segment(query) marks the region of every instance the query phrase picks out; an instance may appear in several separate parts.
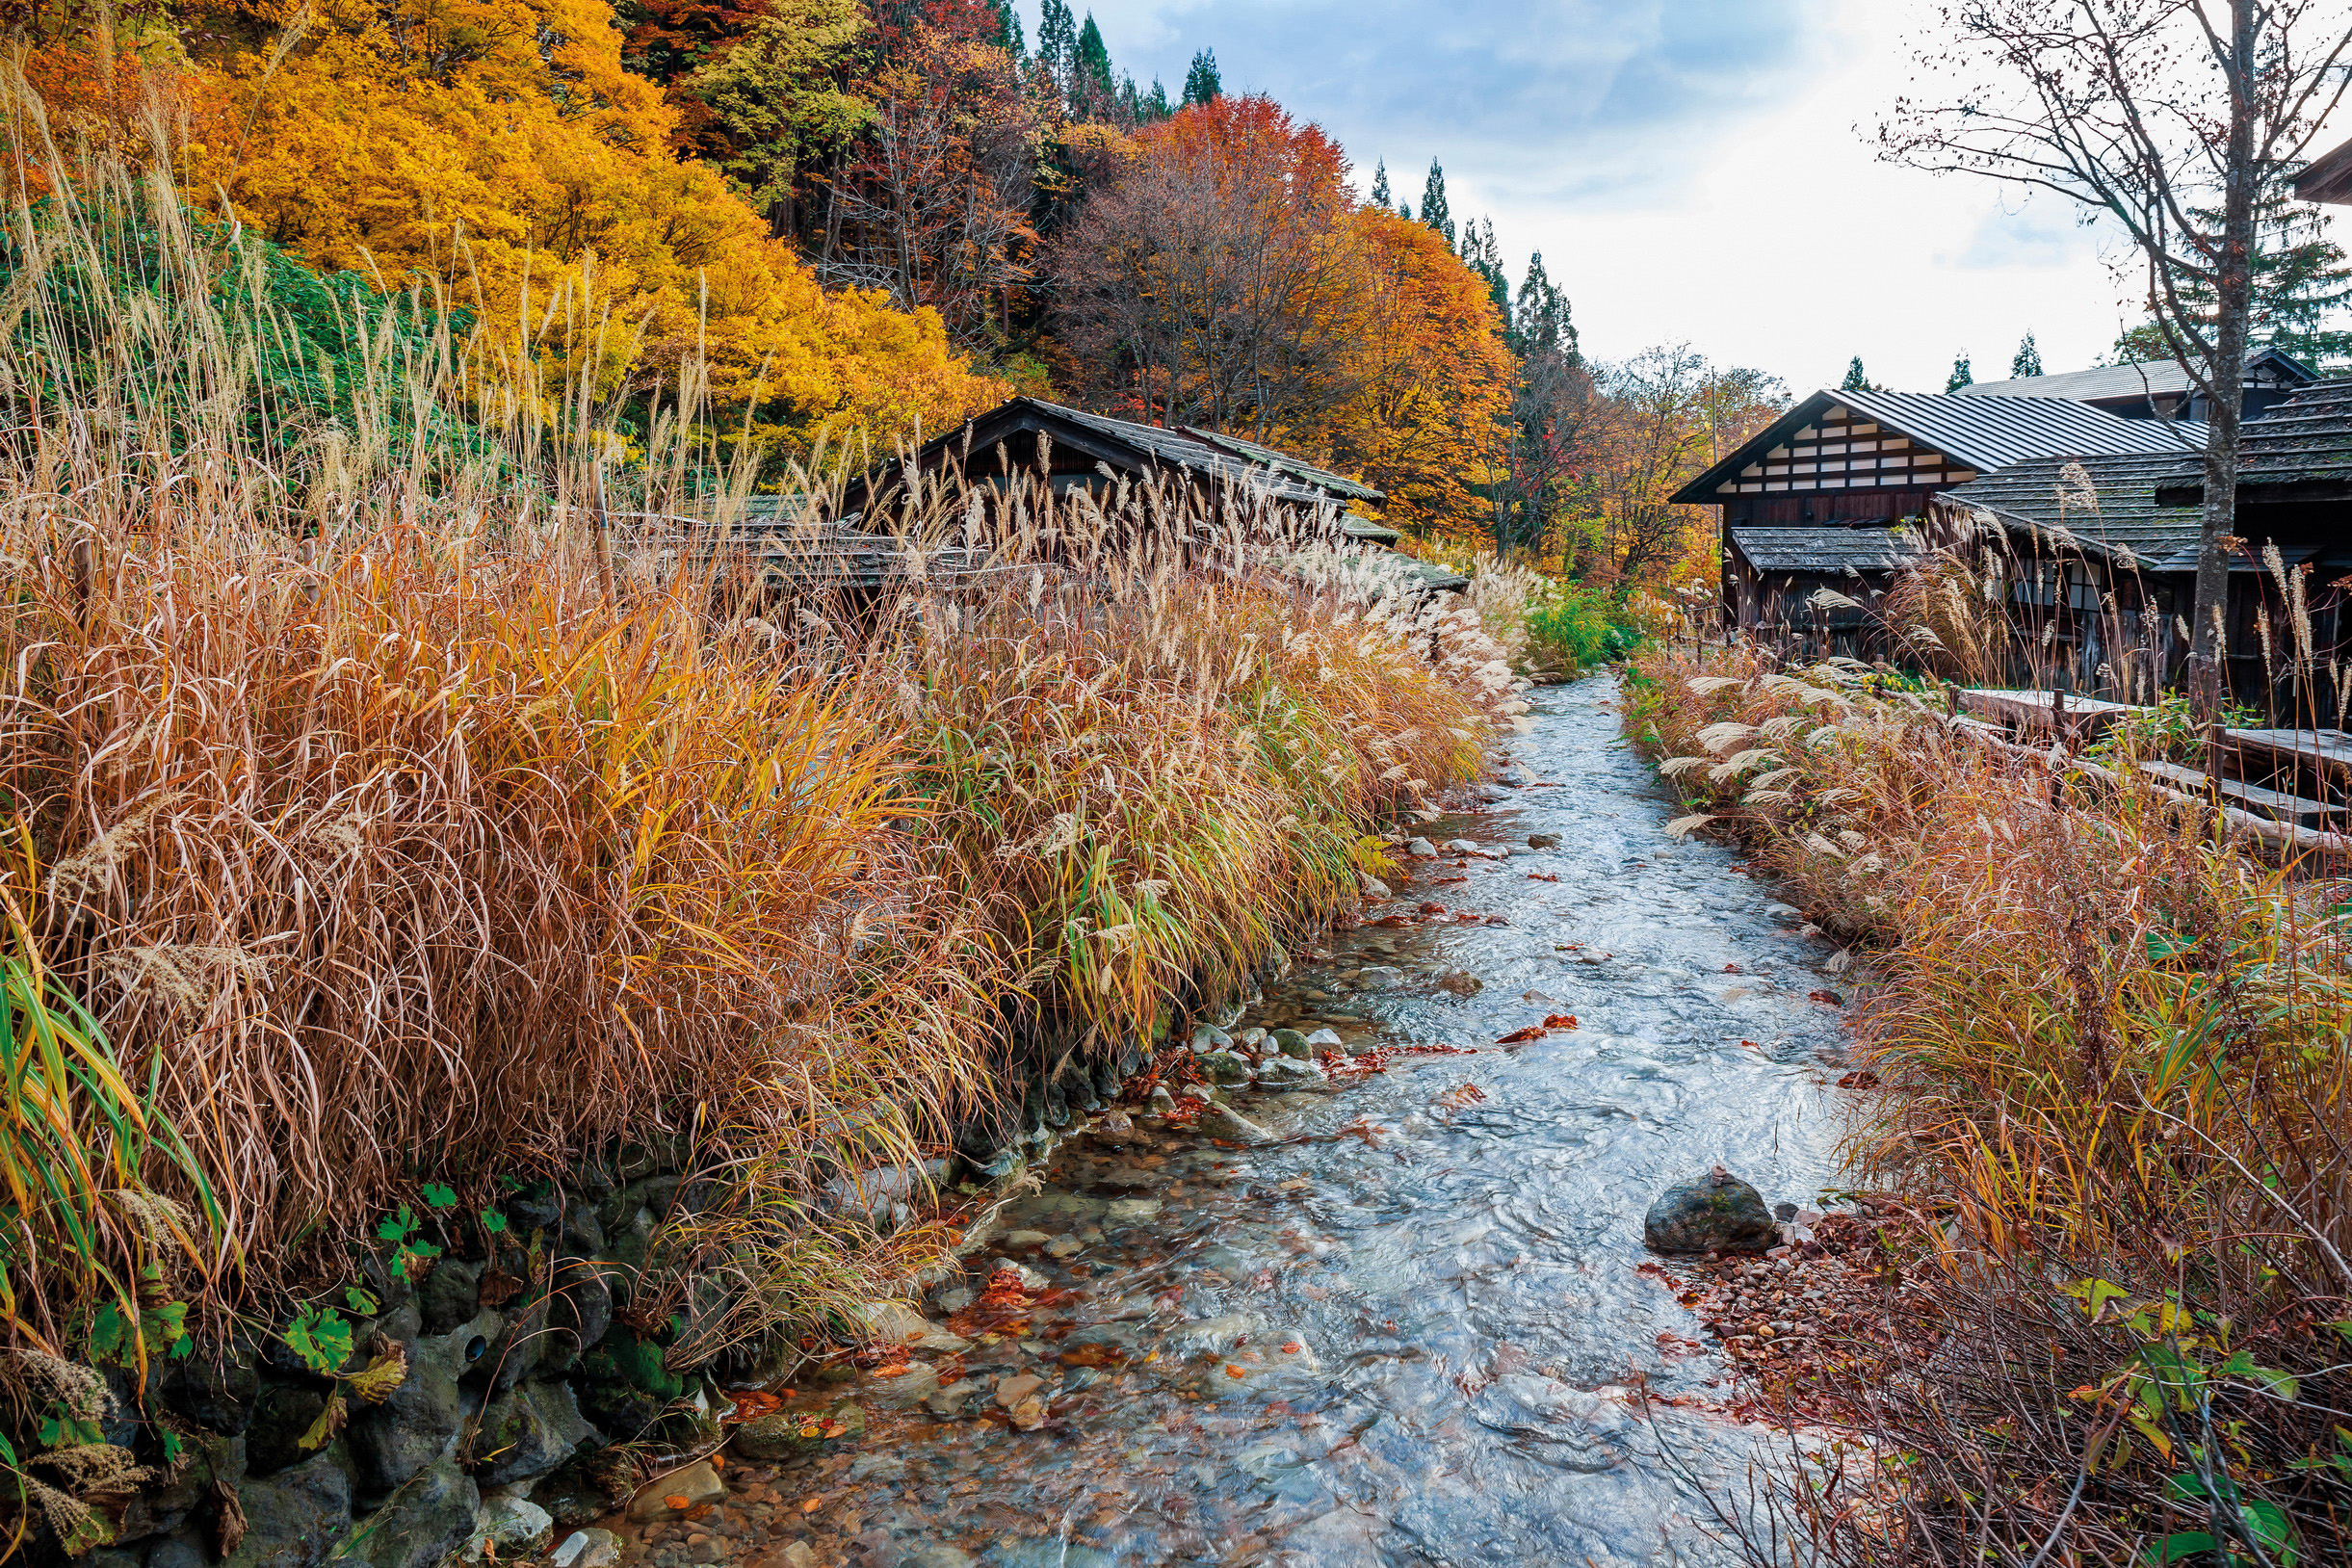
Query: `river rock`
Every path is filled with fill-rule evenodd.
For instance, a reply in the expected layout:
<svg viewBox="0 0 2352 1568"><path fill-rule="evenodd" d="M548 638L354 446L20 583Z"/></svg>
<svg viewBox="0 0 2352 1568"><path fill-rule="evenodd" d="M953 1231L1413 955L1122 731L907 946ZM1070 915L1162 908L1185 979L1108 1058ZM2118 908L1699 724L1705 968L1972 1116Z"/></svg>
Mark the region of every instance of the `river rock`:
<svg viewBox="0 0 2352 1568"><path fill-rule="evenodd" d="M1320 1028L1304 1037L1309 1056L1318 1050L1342 1048L1345 1044L1342 1037L1334 1029Z"/></svg>
<svg viewBox="0 0 2352 1568"><path fill-rule="evenodd" d="M226 1559L227 1568L312 1568L328 1558L330 1545L351 1523L353 1487L338 1453L332 1449L263 1480L246 1482L236 1493L248 1527L242 1542Z"/></svg>
<svg viewBox="0 0 2352 1568"><path fill-rule="evenodd" d="M463 1563L508 1560L535 1557L548 1545L554 1530L553 1517L543 1508L523 1497L508 1494L485 1500L468 1543L458 1556Z"/></svg>
<svg viewBox="0 0 2352 1568"><path fill-rule="evenodd" d="M1275 1029L1267 1036L1272 1049L1282 1055L1301 1058L1309 1058L1313 1054L1304 1032L1292 1029Z"/></svg>
<svg viewBox="0 0 2352 1568"><path fill-rule="evenodd" d="M723 1501L726 1488L708 1460L702 1460L652 1480L638 1492L629 1504L628 1517L638 1523L679 1518L695 1506ZM779 1412L744 1424L736 1432L736 1445L751 1458L782 1458L786 1452L760 1452L744 1442L755 1428L770 1423L790 1422L796 1430L802 1417ZM683 1501L684 1508L671 1500Z"/></svg>
<svg viewBox="0 0 2352 1568"><path fill-rule="evenodd" d="M1397 966L1375 964L1365 967L1356 978L1359 985L1365 989L1390 989L1403 984L1406 978L1404 971Z"/></svg>
<svg viewBox="0 0 2352 1568"><path fill-rule="evenodd" d="M1667 1253L1762 1252L1780 1242L1779 1227L1757 1189L1719 1165L1709 1172L1672 1185L1655 1201L1644 1217L1644 1242L1653 1249Z"/></svg>
<svg viewBox="0 0 2352 1568"><path fill-rule="evenodd" d="M1204 1109L1198 1119L1197 1128L1204 1136L1229 1142L1254 1145L1271 1141L1274 1136L1262 1126L1228 1107L1212 1103Z"/></svg>
<svg viewBox="0 0 2352 1568"><path fill-rule="evenodd" d="M1253 1027L1242 1031L1236 1036L1236 1047L1247 1053L1255 1054L1264 1047L1268 1035L1268 1031L1262 1027Z"/></svg>
<svg viewBox="0 0 2352 1568"><path fill-rule="evenodd" d="M571 1384L555 1380L527 1381L490 1401L483 1411L473 1446L475 1453L488 1455L474 1474L481 1484L494 1487L531 1479L558 1469L584 1447L599 1441L599 1433L582 1417Z"/></svg>
<svg viewBox="0 0 2352 1568"><path fill-rule="evenodd" d="M1303 1060L1276 1054L1259 1068L1258 1083L1261 1087L1281 1088L1324 1082L1328 1075L1320 1064L1312 1060Z"/></svg>
<svg viewBox="0 0 2352 1568"><path fill-rule="evenodd" d="M1247 1058L1229 1050L1215 1050L1201 1055L1197 1059L1201 1068L1214 1083L1221 1085L1241 1085L1249 1083L1253 1075L1252 1065Z"/></svg>
<svg viewBox="0 0 2352 1568"><path fill-rule="evenodd" d="M1405 847L1406 853L1412 858L1421 859L1438 859L1439 851L1436 846L1426 838L1417 837L1410 840Z"/></svg>
<svg viewBox="0 0 2352 1568"><path fill-rule="evenodd" d="M1528 842L1529 849L1546 849L1557 848L1562 842L1560 835L1552 833L1538 833L1529 835Z"/></svg>
<svg viewBox="0 0 2352 1568"><path fill-rule="evenodd" d="M1174 1096L1164 1085L1157 1085L1153 1088L1147 1102L1147 1108L1151 1113L1163 1115L1172 1112L1176 1108Z"/></svg>
<svg viewBox="0 0 2352 1568"><path fill-rule="evenodd" d="M1204 1024L1193 1032L1190 1042L1192 1051L1202 1054L1229 1050L1235 1041L1223 1029Z"/></svg>
<svg viewBox="0 0 2352 1568"><path fill-rule="evenodd" d="M435 1568L469 1540L481 1509L480 1492L474 1478L459 1468L454 1456L431 1463L408 1479L339 1544L338 1559L349 1565L355 1559L376 1568Z"/></svg>
<svg viewBox="0 0 2352 1568"><path fill-rule="evenodd" d="M1445 852L1455 854L1474 854L1478 852L1480 847L1476 842L1466 839L1458 838L1448 842L1441 847Z"/></svg>
<svg viewBox="0 0 2352 1568"><path fill-rule="evenodd" d="M1393 891L1387 883L1377 878L1367 875L1362 878L1362 891L1365 898L1372 901L1381 901L1394 897Z"/></svg>
<svg viewBox="0 0 2352 1568"><path fill-rule="evenodd" d="M622 1541L614 1532L600 1529L585 1529L574 1531L557 1546L549 1560L550 1568L618 1568L622 1555Z"/></svg>
<svg viewBox="0 0 2352 1568"><path fill-rule="evenodd" d="M1524 788L1533 782L1532 776L1523 768L1513 764L1501 770L1496 774L1496 782L1511 788Z"/></svg>

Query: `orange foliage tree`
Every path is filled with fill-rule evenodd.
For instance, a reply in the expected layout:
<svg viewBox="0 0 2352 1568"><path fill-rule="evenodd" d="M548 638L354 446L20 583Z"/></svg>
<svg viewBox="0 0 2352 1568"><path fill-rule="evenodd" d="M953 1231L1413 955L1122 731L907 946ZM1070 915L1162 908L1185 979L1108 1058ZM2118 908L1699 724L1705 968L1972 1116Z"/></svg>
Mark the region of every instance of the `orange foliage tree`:
<svg viewBox="0 0 2352 1568"><path fill-rule="evenodd" d="M1127 167L1089 199L1059 244L1055 264L1072 372L1098 395L1148 419L1223 429L1281 443L1353 470L1391 494L1392 514L1414 525L1477 518L1494 424L1506 408L1512 366L1487 285L1432 231L1356 202L1342 149L1320 127L1295 120L1268 98L1222 96L1137 133Z"/></svg>

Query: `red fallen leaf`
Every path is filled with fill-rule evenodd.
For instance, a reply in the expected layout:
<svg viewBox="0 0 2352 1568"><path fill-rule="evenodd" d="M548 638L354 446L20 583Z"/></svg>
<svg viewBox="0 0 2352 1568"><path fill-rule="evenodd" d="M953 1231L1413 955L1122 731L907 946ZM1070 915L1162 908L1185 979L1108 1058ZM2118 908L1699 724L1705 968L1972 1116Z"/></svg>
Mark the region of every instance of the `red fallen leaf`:
<svg viewBox="0 0 2352 1568"><path fill-rule="evenodd" d="M1543 1021L1543 1027L1548 1030L1553 1029L1573 1030L1579 1028L1579 1021L1575 1015L1558 1014L1547 1016Z"/></svg>
<svg viewBox="0 0 2352 1568"><path fill-rule="evenodd" d="M1875 1074L1868 1070L1859 1070L1844 1075L1836 1081L1836 1086L1842 1088L1863 1089L1872 1089L1880 1086L1881 1082Z"/></svg>
<svg viewBox="0 0 2352 1568"><path fill-rule="evenodd" d="M1524 786L1522 788L1540 788L1560 787L1560 781L1536 781Z"/></svg>
<svg viewBox="0 0 2352 1568"><path fill-rule="evenodd" d="M1480 922L1483 917L1474 911L1457 911L1454 916L1456 923L1463 924L1476 924Z"/></svg>
<svg viewBox="0 0 2352 1568"><path fill-rule="evenodd" d="M1736 963L1727 963L1723 968L1723 972L1729 974L1738 974L1742 973L1741 967Z"/></svg>
<svg viewBox="0 0 2352 1568"><path fill-rule="evenodd" d="M1125 1353L1115 1346L1100 1344L1085 1344L1063 1351L1058 1358L1061 1365L1076 1368L1114 1368L1123 1365L1127 1358Z"/></svg>
<svg viewBox="0 0 2352 1568"><path fill-rule="evenodd" d="M1495 1043L1500 1044L1519 1043L1545 1037L1548 1032L1544 1027L1530 1026L1505 1034L1498 1038Z"/></svg>
<svg viewBox="0 0 2352 1568"><path fill-rule="evenodd" d="M1764 1051L1765 1047L1755 1041L1743 1038L1738 1043L1743 1048L1758 1051Z"/></svg>
<svg viewBox="0 0 2352 1568"><path fill-rule="evenodd" d="M1447 906L1435 902L1424 902L1418 906L1418 912L1424 915L1437 915L1447 913Z"/></svg>
<svg viewBox="0 0 2352 1568"><path fill-rule="evenodd" d="M1452 876L1433 879L1431 885L1446 885L1465 883L1470 879L1466 876Z"/></svg>
<svg viewBox="0 0 2352 1568"><path fill-rule="evenodd" d="M1529 873L1527 879L1555 883L1560 881L1560 876L1555 874L1547 874Z"/></svg>
<svg viewBox="0 0 2352 1568"><path fill-rule="evenodd" d="M1241 1366L1227 1364L1224 1369L1225 1373L1229 1378L1238 1379L1242 1379L1246 1377L1246 1372Z"/></svg>
<svg viewBox="0 0 2352 1568"><path fill-rule="evenodd" d="M1391 928L1408 928L1415 923L1412 916L1398 914L1380 918L1371 923L1373 927Z"/></svg>
<svg viewBox="0 0 2352 1568"><path fill-rule="evenodd" d="M1815 989L1808 993L1809 999L1815 1002L1831 1006L1842 1006L1842 998L1835 991L1824 989Z"/></svg>
<svg viewBox="0 0 2352 1568"><path fill-rule="evenodd" d="M1484 924L1489 927L1506 927L1510 924L1506 917L1498 914L1485 917Z"/></svg>

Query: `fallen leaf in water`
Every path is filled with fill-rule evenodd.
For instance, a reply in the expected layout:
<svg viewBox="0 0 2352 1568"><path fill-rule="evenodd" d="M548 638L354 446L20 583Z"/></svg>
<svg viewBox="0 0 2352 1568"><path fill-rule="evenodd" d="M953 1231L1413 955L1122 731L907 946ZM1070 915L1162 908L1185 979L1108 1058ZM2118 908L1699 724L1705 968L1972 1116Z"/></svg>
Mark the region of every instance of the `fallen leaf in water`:
<svg viewBox="0 0 2352 1568"><path fill-rule="evenodd" d="M1835 991L1824 989L1816 989L1809 992L1809 999L1815 1002L1831 1006L1842 1006L1842 998Z"/></svg>
<svg viewBox="0 0 2352 1568"><path fill-rule="evenodd" d="M1861 1089L1872 1089L1880 1086L1881 1082L1875 1074L1866 1069L1845 1074L1836 1081L1836 1086L1842 1088Z"/></svg>
<svg viewBox="0 0 2352 1568"><path fill-rule="evenodd" d="M823 1501L821 1497L812 1497L803 1501L800 1505L800 1510L804 1515L811 1514L819 1510L822 1505Z"/></svg>
<svg viewBox="0 0 2352 1568"><path fill-rule="evenodd" d="M1245 1378L1247 1374L1245 1369L1240 1366L1232 1364L1227 1364L1224 1369L1225 1373L1229 1378L1238 1379Z"/></svg>
<svg viewBox="0 0 2352 1568"><path fill-rule="evenodd" d="M1058 1359L1064 1366L1076 1368L1113 1368L1123 1365L1127 1358L1124 1351L1112 1345L1090 1343L1072 1347L1060 1353Z"/></svg>
<svg viewBox="0 0 2352 1568"><path fill-rule="evenodd" d="M1543 1028L1548 1029L1574 1030L1580 1028L1578 1019L1575 1015L1558 1014L1547 1016L1543 1021Z"/></svg>
<svg viewBox="0 0 2352 1568"><path fill-rule="evenodd" d="M1555 944L1555 952L1575 952L1581 951L1584 945L1581 943Z"/></svg>
<svg viewBox="0 0 2352 1568"><path fill-rule="evenodd" d="M1035 1430L1043 1424L1046 1419L1046 1410L1041 1400L1033 1396L1020 1401L1010 1409L1009 1416L1012 1425L1018 1429L1026 1431Z"/></svg>
<svg viewBox="0 0 2352 1568"><path fill-rule="evenodd" d="M1381 917L1370 923L1375 927L1393 928L1408 928L1415 924L1413 917L1401 914Z"/></svg>
<svg viewBox="0 0 2352 1568"><path fill-rule="evenodd" d="M1434 879L1431 885L1448 885L1467 882L1469 878L1465 876L1452 876Z"/></svg>
<svg viewBox="0 0 2352 1568"><path fill-rule="evenodd" d="M1765 1047L1755 1041L1743 1038L1738 1043L1741 1048L1757 1051L1764 1051Z"/></svg>
<svg viewBox="0 0 2352 1568"><path fill-rule="evenodd" d="M1489 927L1507 927L1510 923L1506 917L1499 914L1485 916L1484 924Z"/></svg>
<svg viewBox="0 0 2352 1568"><path fill-rule="evenodd" d="M1487 1096L1475 1083L1465 1083L1437 1097L1435 1104L1450 1110L1465 1109L1470 1105L1485 1101Z"/></svg>
<svg viewBox="0 0 2352 1568"><path fill-rule="evenodd" d="M683 1495L664 1495L663 1502L665 1506L676 1512L682 1513L688 1510L692 1505L691 1500Z"/></svg>
<svg viewBox="0 0 2352 1568"><path fill-rule="evenodd" d="M1529 873L1528 879L1553 883L1557 883L1561 877L1556 874Z"/></svg>
<svg viewBox="0 0 2352 1568"><path fill-rule="evenodd" d="M1531 1026L1510 1032L1498 1038L1495 1043L1500 1044L1519 1043L1543 1038L1548 1032L1544 1027Z"/></svg>
<svg viewBox="0 0 2352 1568"><path fill-rule="evenodd" d="M1303 1345L1295 1339L1285 1342L1280 1348L1285 1354L1297 1354L1302 1352L1304 1348Z"/></svg>
<svg viewBox="0 0 2352 1568"><path fill-rule="evenodd" d="M1418 912L1424 915L1437 915L1447 913L1447 906L1435 902L1425 902L1418 905Z"/></svg>

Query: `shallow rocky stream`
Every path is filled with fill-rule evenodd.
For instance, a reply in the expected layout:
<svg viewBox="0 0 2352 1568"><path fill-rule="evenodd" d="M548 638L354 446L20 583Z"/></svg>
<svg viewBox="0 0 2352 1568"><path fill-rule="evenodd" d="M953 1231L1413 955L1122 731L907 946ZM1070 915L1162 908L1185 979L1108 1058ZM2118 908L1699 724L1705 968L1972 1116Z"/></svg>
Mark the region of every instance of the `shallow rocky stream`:
<svg viewBox="0 0 2352 1568"><path fill-rule="evenodd" d="M1236 1026L1333 1028L1352 1049L1450 1045L1476 1054L1400 1054L1352 1086L1234 1095L1235 1108L1290 1142L1237 1149L1138 1116L1066 1143L970 1263L922 1303L934 1326L964 1311L1003 1260L1027 1268L1034 1306L1001 1334L931 1332L908 1362L795 1396L795 1409L859 1408L864 1433L781 1464L735 1459L715 1509L629 1531L630 1560L672 1564L1098 1567L1114 1564L1702 1564L1734 1561L1716 1520L1745 1498L1760 1434L1704 1407L1725 1377L1693 1317L1638 1267L1643 1209L1666 1184L1721 1161L1777 1201L1810 1202L1830 1175L1837 1109L1824 1084L1843 1038L1819 963L1831 954L1719 847L1666 838L1672 804L1619 735L1612 684L1598 678L1545 692L1514 759L1536 784L1421 830L1513 852L1419 861L1392 902L1303 961ZM1497 1040L1562 1013L1578 1020L1520 1045ZM1643 1379L1654 1392L1700 1397L1673 1407L1625 1398Z"/></svg>

